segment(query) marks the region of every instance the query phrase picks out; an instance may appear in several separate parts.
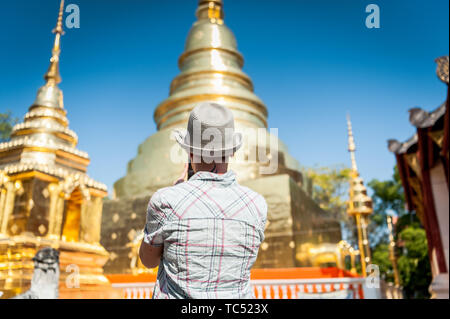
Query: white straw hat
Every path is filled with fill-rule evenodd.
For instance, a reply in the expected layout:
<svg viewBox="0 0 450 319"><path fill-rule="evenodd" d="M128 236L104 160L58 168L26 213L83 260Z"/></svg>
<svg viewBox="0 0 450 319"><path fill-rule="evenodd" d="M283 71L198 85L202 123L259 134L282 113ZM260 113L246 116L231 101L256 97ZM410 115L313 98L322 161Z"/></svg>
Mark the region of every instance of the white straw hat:
<svg viewBox="0 0 450 319"><path fill-rule="evenodd" d="M190 113L187 130L173 130L175 138L179 145L189 153L203 157L216 158L233 155L242 145L242 134L234 132L234 118L232 112L224 106L216 103L205 102L195 107Z"/></svg>

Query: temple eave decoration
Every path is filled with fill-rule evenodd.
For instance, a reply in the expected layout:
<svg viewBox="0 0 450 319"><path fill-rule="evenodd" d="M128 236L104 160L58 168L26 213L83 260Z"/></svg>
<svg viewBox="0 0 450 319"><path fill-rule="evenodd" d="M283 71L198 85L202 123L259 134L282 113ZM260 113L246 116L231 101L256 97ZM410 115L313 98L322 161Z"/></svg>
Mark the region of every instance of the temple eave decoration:
<svg viewBox="0 0 450 319"><path fill-rule="evenodd" d="M448 196L449 172L449 56L443 56L436 59L437 67L436 73L439 80L446 84L447 94L446 101L432 111L427 111L418 107L411 108L409 120L415 130L414 136L404 142L393 139L388 141L388 148L395 156L404 191L406 204L408 210L415 213L426 230L428 249L433 280L430 289L433 298L448 298L449 294L448 277L449 258L448 251L449 236L448 231L448 222L449 200Z"/></svg>

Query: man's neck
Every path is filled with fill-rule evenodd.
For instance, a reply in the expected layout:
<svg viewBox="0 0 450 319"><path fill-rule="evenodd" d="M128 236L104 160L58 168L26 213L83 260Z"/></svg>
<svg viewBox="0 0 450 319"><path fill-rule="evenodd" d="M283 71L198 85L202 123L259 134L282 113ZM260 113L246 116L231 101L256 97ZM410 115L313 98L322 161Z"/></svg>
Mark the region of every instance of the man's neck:
<svg viewBox="0 0 450 319"><path fill-rule="evenodd" d="M196 168L195 173L200 172L208 172L218 174L224 174L227 172L228 168L228 164L226 163L221 163L217 164L215 163L211 163L213 164L201 165L197 169Z"/></svg>

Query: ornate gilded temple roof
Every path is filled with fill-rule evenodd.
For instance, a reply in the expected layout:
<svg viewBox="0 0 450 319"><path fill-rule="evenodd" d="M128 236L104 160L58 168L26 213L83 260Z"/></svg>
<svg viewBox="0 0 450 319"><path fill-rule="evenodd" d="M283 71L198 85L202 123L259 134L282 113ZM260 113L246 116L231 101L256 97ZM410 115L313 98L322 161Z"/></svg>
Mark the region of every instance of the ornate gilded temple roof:
<svg viewBox="0 0 450 319"><path fill-rule="evenodd" d="M60 43L61 37L64 33L62 23L64 2L62 1L56 26L54 30L55 37L49 69L44 76L46 83L39 89L35 100L24 117L24 121L14 126L12 132L10 141L0 144L0 169L7 174L15 174L33 171L37 171L60 178L65 178L70 175L74 175L87 186L105 191L107 186L90 178L86 173L90 160L88 154L76 148L78 137L76 133L70 129L63 103L63 92L57 85L62 81L59 71Z"/></svg>

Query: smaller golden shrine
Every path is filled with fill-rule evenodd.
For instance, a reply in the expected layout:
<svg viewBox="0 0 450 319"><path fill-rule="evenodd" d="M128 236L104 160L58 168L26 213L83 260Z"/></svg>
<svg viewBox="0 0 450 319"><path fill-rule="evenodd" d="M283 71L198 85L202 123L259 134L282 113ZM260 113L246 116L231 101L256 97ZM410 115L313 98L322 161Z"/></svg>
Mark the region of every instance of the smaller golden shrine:
<svg viewBox="0 0 450 319"><path fill-rule="evenodd" d="M49 69L44 77L46 82L38 91L36 99L25 116L24 122L14 126L10 142L0 143L0 290L3 294L2 298L8 298L29 289L33 268L32 258L40 248L49 246L59 250L61 271L59 294L61 298L99 298L111 296L110 283L103 274L103 266L108 258L108 253L100 244L100 233L103 199L107 194L106 186L90 178L86 173L90 161L88 154L77 149L77 134L68 128L68 122L63 104L63 93L57 86L61 81L59 70L60 40L63 33L63 23L64 1L62 0L56 27L53 31L55 38Z"/></svg>
<svg viewBox="0 0 450 319"><path fill-rule="evenodd" d="M308 267L317 267L321 268L336 267L343 270L347 270L346 259L348 256L350 259L350 270L352 273L356 273L355 259L358 254L359 256L359 251L353 248L350 244L343 240L341 240L338 244L330 243L315 244L307 243L301 245L296 254L297 261Z"/></svg>

